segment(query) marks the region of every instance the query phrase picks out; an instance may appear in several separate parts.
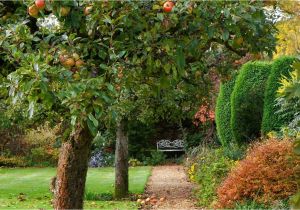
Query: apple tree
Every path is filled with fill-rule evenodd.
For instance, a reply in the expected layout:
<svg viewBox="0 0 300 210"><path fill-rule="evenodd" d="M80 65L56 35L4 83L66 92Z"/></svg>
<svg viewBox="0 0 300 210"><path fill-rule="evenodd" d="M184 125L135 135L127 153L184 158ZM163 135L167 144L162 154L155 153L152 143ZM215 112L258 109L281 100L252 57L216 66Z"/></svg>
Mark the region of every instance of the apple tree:
<svg viewBox="0 0 300 210"><path fill-rule="evenodd" d="M271 55L275 47L274 28L273 22L265 16L262 1L179 1L167 4L171 9L162 9L165 2L147 1L57 1L0 1L0 44L1 64L7 71L7 81L11 103L22 103L31 117L37 112L46 113L50 110L63 118L64 131L63 135L64 139L58 163L54 204L55 209L81 209L83 205L84 188L91 142L99 127L104 126L115 126L117 135L116 158L116 197L121 198L128 193L128 175L126 121L131 120L165 119L172 120L182 119L195 110L195 105L208 96L210 85L209 71L213 70L225 76L234 68L234 60L241 58L248 53L256 54L264 52Z"/></svg>

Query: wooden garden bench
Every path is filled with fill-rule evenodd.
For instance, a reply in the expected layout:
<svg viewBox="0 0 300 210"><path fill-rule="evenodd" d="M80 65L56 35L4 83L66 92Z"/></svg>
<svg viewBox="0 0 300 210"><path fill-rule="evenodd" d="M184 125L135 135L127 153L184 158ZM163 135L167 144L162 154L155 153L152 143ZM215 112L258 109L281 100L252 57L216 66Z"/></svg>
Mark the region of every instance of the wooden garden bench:
<svg viewBox="0 0 300 210"><path fill-rule="evenodd" d="M184 151L184 140L177 139L173 141L164 139L157 141L157 150L160 151L172 152L175 151Z"/></svg>

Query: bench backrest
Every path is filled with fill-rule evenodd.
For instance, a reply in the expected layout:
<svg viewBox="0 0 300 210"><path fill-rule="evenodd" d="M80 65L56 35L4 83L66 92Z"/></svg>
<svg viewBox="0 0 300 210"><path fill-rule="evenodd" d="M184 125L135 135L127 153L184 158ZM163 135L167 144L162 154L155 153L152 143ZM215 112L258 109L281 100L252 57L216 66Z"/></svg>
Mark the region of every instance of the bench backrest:
<svg viewBox="0 0 300 210"><path fill-rule="evenodd" d="M157 150L164 151L184 151L184 140L178 139L177 139L173 141L169 140L163 139L157 142Z"/></svg>

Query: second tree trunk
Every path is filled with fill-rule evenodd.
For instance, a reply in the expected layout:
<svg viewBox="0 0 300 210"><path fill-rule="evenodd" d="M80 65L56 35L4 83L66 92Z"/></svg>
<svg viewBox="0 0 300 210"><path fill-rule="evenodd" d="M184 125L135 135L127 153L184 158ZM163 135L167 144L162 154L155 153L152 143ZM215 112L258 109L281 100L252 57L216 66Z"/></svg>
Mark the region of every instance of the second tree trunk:
<svg viewBox="0 0 300 210"><path fill-rule="evenodd" d="M128 194L128 140L127 133L125 129L125 123L126 122L122 121L118 124L117 128L116 139L115 164L116 171L115 176L115 198L119 199L122 198L126 197Z"/></svg>

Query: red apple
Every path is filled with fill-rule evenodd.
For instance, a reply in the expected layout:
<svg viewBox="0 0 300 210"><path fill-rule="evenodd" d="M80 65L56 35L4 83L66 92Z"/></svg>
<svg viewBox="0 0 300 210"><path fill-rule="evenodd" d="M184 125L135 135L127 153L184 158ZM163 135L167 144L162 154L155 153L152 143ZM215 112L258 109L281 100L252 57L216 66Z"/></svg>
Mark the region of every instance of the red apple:
<svg viewBox="0 0 300 210"><path fill-rule="evenodd" d="M38 9L44 9L45 5L45 0L35 0L35 4Z"/></svg>
<svg viewBox="0 0 300 210"><path fill-rule="evenodd" d="M36 5L33 5L29 7L28 10L29 15L36 18L38 17L39 10Z"/></svg>
<svg viewBox="0 0 300 210"><path fill-rule="evenodd" d="M166 1L163 6L163 11L168 13L171 12L174 6L174 3L171 1Z"/></svg>

